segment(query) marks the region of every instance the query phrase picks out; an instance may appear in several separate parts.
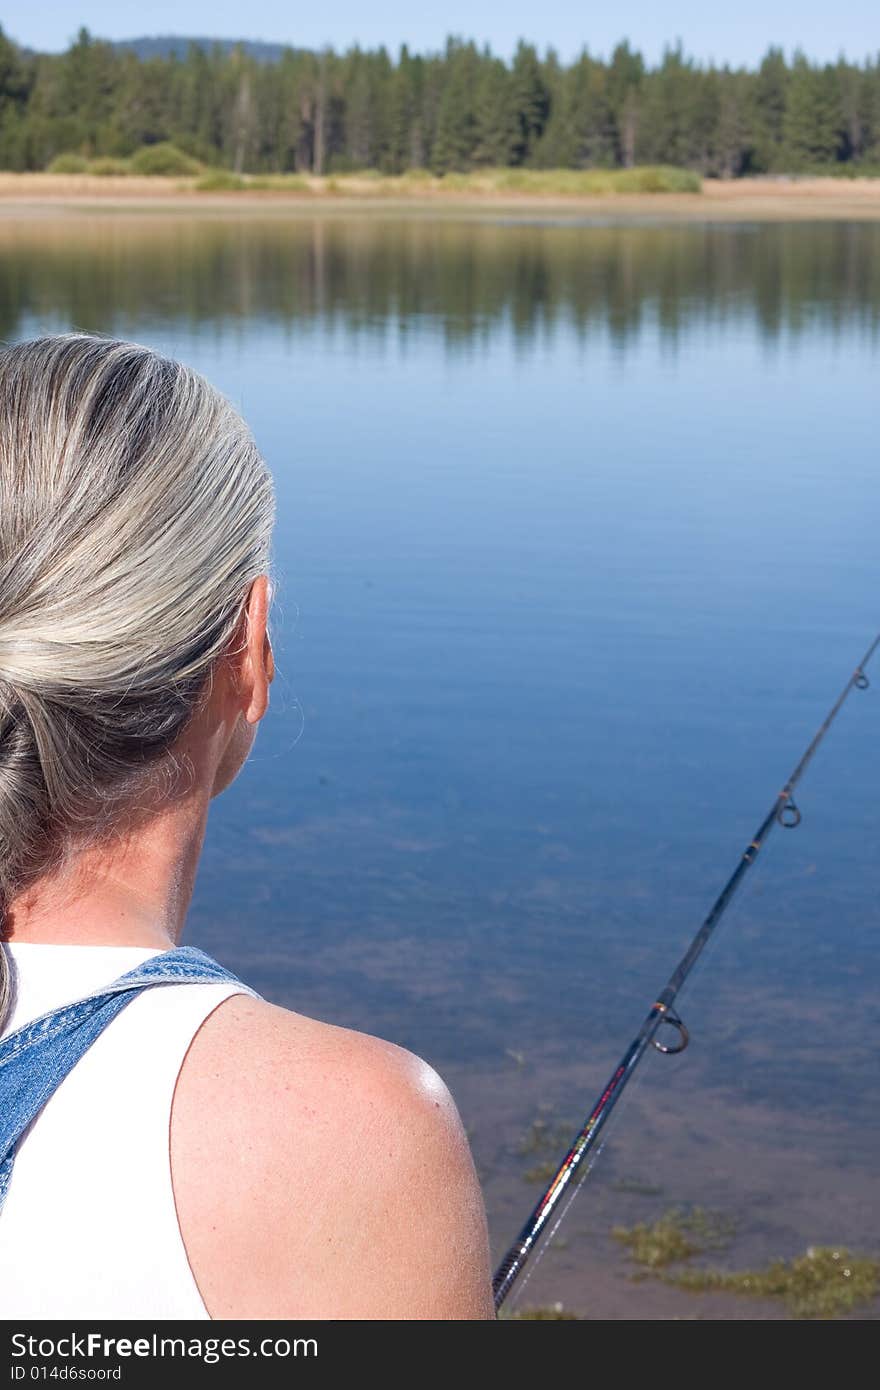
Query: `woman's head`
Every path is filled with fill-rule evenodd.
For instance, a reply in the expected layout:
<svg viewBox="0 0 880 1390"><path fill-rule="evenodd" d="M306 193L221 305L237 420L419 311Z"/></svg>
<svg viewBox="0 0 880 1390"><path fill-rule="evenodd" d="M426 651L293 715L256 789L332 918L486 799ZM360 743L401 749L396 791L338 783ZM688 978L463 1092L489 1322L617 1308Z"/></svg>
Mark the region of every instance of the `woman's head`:
<svg viewBox="0 0 880 1390"><path fill-rule="evenodd" d="M197 708L219 658L237 642L253 582L268 572L274 505L271 479L245 424L225 399L196 373L139 345L83 335L45 337L0 351L0 916L11 898L78 848L111 833L121 814L162 782L171 789L180 771L173 749ZM227 765L245 754L245 731L227 755Z"/></svg>

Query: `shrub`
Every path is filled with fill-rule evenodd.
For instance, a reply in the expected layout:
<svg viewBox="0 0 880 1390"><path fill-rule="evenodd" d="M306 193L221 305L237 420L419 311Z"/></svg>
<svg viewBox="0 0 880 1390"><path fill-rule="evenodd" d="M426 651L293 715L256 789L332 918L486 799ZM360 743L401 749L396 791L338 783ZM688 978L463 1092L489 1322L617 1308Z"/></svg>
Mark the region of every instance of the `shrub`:
<svg viewBox="0 0 880 1390"><path fill-rule="evenodd" d="M237 191L248 187L247 181L241 176L225 169L216 168L208 171L198 179L195 185L196 190L208 192L219 191Z"/></svg>
<svg viewBox="0 0 880 1390"><path fill-rule="evenodd" d="M131 173L131 166L129 160L106 156L90 160L87 167L89 173L99 176L123 176Z"/></svg>
<svg viewBox="0 0 880 1390"><path fill-rule="evenodd" d="M290 173L288 174L278 174L256 175L249 178L247 182L247 187L259 191L277 191L281 192L310 193L311 189L308 179L300 174Z"/></svg>
<svg viewBox="0 0 880 1390"><path fill-rule="evenodd" d="M496 189L538 195L577 196L591 196L615 193L674 193L701 192L701 178L693 171L666 166L643 166L630 169L558 169L538 170L514 168L483 171L483 175Z"/></svg>
<svg viewBox="0 0 880 1390"><path fill-rule="evenodd" d="M140 175L157 176L172 176L193 175L201 172L201 165L170 142L161 142L142 147L132 157L130 161L132 172Z"/></svg>
<svg viewBox="0 0 880 1390"><path fill-rule="evenodd" d="M47 172L58 174L79 174L88 172L88 161L82 156L73 152L65 152L56 156L47 167Z"/></svg>

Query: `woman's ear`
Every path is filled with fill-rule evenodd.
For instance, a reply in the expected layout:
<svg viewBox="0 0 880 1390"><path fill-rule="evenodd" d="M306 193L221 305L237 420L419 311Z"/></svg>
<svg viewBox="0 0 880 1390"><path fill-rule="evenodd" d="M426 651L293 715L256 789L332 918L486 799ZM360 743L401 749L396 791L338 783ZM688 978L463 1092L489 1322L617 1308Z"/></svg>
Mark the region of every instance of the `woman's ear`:
<svg viewBox="0 0 880 1390"><path fill-rule="evenodd" d="M243 693L248 701L243 710L248 723L257 724L264 715L269 705L269 686L274 678L275 670L274 654L268 631L268 614L270 598L270 582L267 575L260 575L252 584L245 612L246 652Z"/></svg>
<svg viewBox="0 0 880 1390"><path fill-rule="evenodd" d="M274 653L270 636L267 629L265 636L265 650L264 659L266 667L268 683L271 684L275 677L275 666Z"/></svg>

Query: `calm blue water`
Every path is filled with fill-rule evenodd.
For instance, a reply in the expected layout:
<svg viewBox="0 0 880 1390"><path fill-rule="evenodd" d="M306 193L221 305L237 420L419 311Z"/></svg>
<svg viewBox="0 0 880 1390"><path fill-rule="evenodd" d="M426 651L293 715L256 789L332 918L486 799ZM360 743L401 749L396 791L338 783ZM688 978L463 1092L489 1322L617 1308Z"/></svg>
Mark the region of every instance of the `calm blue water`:
<svg viewBox="0 0 880 1390"><path fill-rule="evenodd" d="M876 405L880 339L879 229L871 225L624 229L464 222L122 220L109 217L59 229L4 225L0 242L6 337L79 326L134 337L194 364L240 405L273 469L278 492L276 648L280 673L251 764L215 807L191 916L191 939L220 955L280 1003L387 1036L427 1057L451 1083L473 1140L499 1254L538 1196L521 1140L534 1121L561 1133L580 1121L878 626ZM651 1058L572 1214L567 1246L543 1259L525 1300L559 1298L598 1317L687 1315L679 1296L630 1285L609 1228L696 1201L737 1221L730 1267L837 1241L880 1255L876 1043L880 661L874 689L852 696L802 785L800 830L775 834L681 1003L695 1041L682 1059Z"/></svg>

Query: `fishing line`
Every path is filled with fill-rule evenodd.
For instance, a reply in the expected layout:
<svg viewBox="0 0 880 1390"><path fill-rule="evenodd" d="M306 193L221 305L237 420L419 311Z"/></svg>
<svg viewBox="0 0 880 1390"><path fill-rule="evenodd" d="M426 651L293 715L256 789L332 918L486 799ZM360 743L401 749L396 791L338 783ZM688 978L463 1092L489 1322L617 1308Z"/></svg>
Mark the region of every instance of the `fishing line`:
<svg viewBox="0 0 880 1390"><path fill-rule="evenodd" d="M548 1231L535 1252L532 1260L521 1277L513 1297L514 1306L519 1306L531 1279L536 1272L567 1215L571 1206L583 1186L583 1180L594 1167L605 1147L604 1139L592 1153L577 1183L573 1184L562 1202L554 1224Z"/></svg>
<svg viewBox="0 0 880 1390"><path fill-rule="evenodd" d="M576 1182L569 1184L569 1189L561 1201L552 1226L546 1231L507 1300L509 1306L521 1309L529 1283L540 1267L576 1198L584 1188L587 1175L593 1171L600 1157L605 1152L609 1135L602 1135L595 1146L584 1160ZM643 1094L649 1072L645 1070L633 1073L628 1089L618 1102L616 1135L620 1130L621 1116L627 1115L634 1099ZM699 965L693 974L699 975ZM692 979L687 982L692 985Z"/></svg>
<svg viewBox="0 0 880 1390"><path fill-rule="evenodd" d="M508 1306L517 1309L524 1307L525 1292L548 1252L575 1199L586 1185L585 1180L595 1167L601 1155L605 1152L609 1135L605 1133L584 1161L576 1181L569 1185L569 1190L562 1199L552 1227L543 1236L512 1291L506 1301ZM618 1138L623 1117L630 1113L633 1100L646 1093L645 1089L650 1079L650 1068L633 1072L625 1093L619 1099L616 1112L616 1128L614 1132ZM695 966L692 974L687 981L687 987L692 988L694 982L705 968L705 959L701 959ZM547 1302L542 1296L540 1302Z"/></svg>
<svg viewBox="0 0 880 1390"><path fill-rule="evenodd" d="M516 1240L508 1250L493 1278L495 1307L499 1309L536 1249L559 1227L559 1220L549 1224L564 1196L571 1196L597 1156L599 1136L626 1086L649 1046L667 1056L683 1052L689 1043L689 1032L673 1005L738 888L776 824L792 830L800 824L801 814L792 794L852 689L866 690L870 684L864 670L880 644L879 632L836 700L791 775L777 796L705 919L663 989L659 992L635 1038L626 1050ZM582 1168L585 1158L592 1152L594 1160ZM570 1205L569 1199L561 1210L560 1221Z"/></svg>

